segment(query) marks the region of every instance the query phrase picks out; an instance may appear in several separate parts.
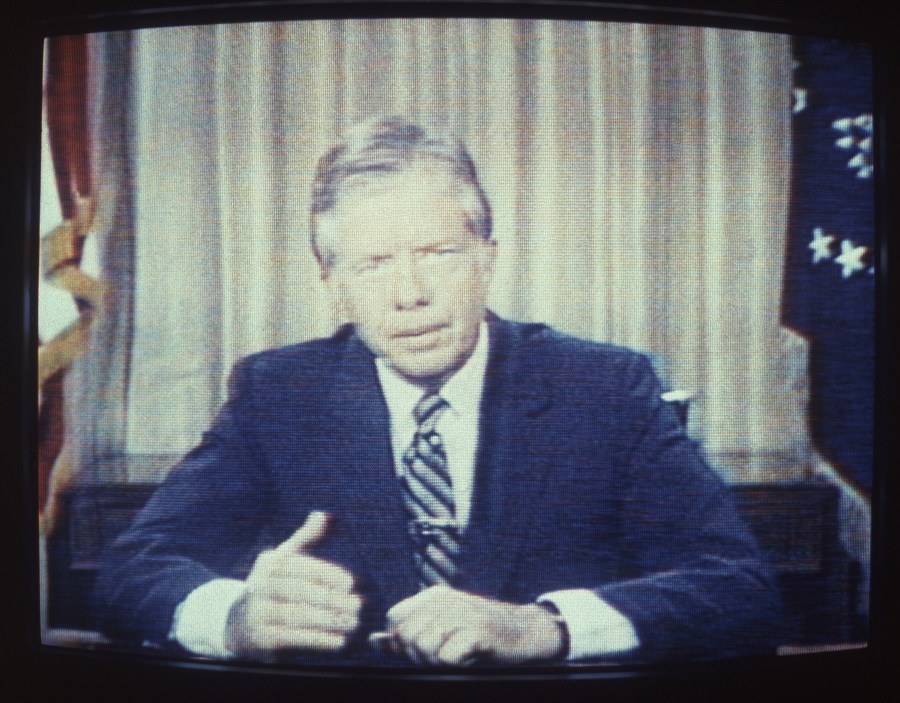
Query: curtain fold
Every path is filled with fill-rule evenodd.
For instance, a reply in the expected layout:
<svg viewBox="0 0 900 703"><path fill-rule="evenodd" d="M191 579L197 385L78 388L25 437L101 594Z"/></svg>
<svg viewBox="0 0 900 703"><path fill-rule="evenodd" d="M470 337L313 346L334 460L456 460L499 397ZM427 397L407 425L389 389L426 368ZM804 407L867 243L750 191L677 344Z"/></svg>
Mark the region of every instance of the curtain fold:
<svg viewBox="0 0 900 703"><path fill-rule="evenodd" d="M124 115L111 111L103 118L106 131L129 125L134 223L133 325L114 340L130 359L122 379L128 389L121 449L129 457L172 457L193 446L223 399L230 365L246 353L327 334L339 323L323 292L308 241L309 186L316 160L343 127L374 115L398 114L458 133L471 149L494 210L499 253L490 306L502 316L549 323L563 331L648 352L668 385L694 393L690 429L725 476L733 480L781 480L793 460L773 462L773 457L795 457L799 415L784 360L778 315L790 168L791 54L787 36L689 27L518 20L346 20L142 30L133 35L130 63L104 65L134 92ZM129 480L157 479L164 461L132 462Z"/></svg>
<svg viewBox="0 0 900 703"><path fill-rule="evenodd" d="M127 455L126 434L134 342L133 306L136 297L135 228L133 205L135 186L129 153L133 137L130 116L134 111L131 71L131 36L127 31L89 36L88 46L96 80L91 82L90 100L93 106L90 129L95 150L92 165L96 209L92 231L97 240L101 294L91 326L87 348L73 364L66 382L66 434L64 451L70 455L82 480L90 482L125 480L126 472L122 458Z"/></svg>

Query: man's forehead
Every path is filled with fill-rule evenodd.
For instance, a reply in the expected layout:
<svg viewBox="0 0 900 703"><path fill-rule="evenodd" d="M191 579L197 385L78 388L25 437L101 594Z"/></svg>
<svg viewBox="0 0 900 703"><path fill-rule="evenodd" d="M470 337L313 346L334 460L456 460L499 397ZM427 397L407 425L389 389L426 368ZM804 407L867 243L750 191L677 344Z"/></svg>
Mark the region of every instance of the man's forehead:
<svg viewBox="0 0 900 703"><path fill-rule="evenodd" d="M360 201L358 209L348 212L347 218L337 217L332 224L339 240L356 251L363 251L402 248L426 248L444 243L457 242L472 235L461 206L451 199L437 199L432 202L424 201L410 203L384 202L382 208L374 201Z"/></svg>
<svg viewBox="0 0 900 703"><path fill-rule="evenodd" d="M381 205L401 204L413 201L423 203L452 197L460 190L460 183L445 169L436 169L423 162L423 164L404 171L393 173L376 172L359 174L349 177L340 190L336 210L352 209L361 201L376 201Z"/></svg>
<svg viewBox="0 0 900 703"><path fill-rule="evenodd" d="M394 179L371 189L367 188L345 196L332 211L321 219L324 230L342 237L367 238L377 235L382 231L401 237L407 235L419 237L428 234L449 236L456 233L469 234L467 215L458 195L441 183L406 177Z"/></svg>

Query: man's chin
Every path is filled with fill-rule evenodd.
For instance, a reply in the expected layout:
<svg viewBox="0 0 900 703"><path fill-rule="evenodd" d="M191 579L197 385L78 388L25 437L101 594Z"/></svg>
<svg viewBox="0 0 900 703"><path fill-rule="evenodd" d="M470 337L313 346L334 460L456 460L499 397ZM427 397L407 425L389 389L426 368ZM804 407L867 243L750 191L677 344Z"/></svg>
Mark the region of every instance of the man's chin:
<svg viewBox="0 0 900 703"><path fill-rule="evenodd" d="M390 367L410 382L423 387L435 388L443 384L460 366L445 358L438 359L385 359Z"/></svg>

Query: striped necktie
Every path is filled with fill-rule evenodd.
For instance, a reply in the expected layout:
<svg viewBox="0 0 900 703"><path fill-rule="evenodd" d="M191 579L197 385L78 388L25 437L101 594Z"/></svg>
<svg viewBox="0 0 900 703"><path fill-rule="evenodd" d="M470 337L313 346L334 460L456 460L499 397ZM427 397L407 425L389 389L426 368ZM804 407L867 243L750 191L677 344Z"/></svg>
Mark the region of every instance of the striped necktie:
<svg viewBox="0 0 900 703"><path fill-rule="evenodd" d="M419 572L421 587L451 583L457 568L456 560L460 550L458 533L455 521L455 512L452 483L448 470L447 458L442 440L435 427L440 417L448 407L448 402L435 393L426 393L415 406L413 414L418 426L410 446L404 454L403 461L405 470L403 474L404 501L410 517L409 526L411 535L418 548L415 557Z"/></svg>

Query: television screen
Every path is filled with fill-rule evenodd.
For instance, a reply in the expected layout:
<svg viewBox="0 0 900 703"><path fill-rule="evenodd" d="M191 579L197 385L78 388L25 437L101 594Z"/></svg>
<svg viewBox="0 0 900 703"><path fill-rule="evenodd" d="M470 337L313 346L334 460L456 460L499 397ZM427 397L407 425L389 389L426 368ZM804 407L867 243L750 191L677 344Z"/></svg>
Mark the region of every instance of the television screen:
<svg viewBox="0 0 900 703"><path fill-rule="evenodd" d="M265 672L271 675L553 677L777 667L830 653L863 654L870 646L873 582L873 495L877 500L876 409L876 304L885 284L879 134L881 48L867 37L736 17L501 5L407 10L325 4L166 15L133 14L41 25L39 109L31 111L37 216L29 234L40 271L33 298L36 431L27 468L37 514L35 643L45 651L73 651L96 660L197 664L205 671Z"/></svg>

